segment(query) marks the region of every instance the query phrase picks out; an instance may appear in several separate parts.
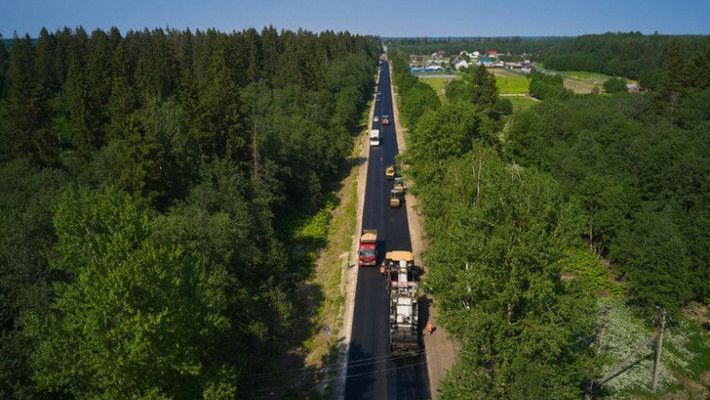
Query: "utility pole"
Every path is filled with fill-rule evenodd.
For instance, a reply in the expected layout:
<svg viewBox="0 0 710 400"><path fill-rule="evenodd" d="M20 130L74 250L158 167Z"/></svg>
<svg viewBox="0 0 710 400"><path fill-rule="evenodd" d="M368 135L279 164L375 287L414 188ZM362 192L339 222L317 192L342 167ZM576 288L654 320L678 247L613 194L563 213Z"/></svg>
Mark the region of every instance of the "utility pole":
<svg viewBox="0 0 710 400"><path fill-rule="evenodd" d="M665 328L667 311L663 308L661 311L660 319L661 321L660 330L657 343L656 348L655 360L653 370L652 384L651 391L655 393L657 386L662 350L664 330Z"/></svg>

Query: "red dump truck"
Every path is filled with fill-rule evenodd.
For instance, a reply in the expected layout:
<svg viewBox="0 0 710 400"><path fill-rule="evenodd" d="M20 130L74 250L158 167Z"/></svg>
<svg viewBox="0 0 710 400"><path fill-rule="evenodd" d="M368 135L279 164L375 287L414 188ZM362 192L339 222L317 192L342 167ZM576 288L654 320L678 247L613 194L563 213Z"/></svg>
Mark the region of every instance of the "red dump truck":
<svg viewBox="0 0 710 400"><path fill-rule="evenodd" d="M359 250L359 266L375 266L377 263L377 230L372 229L362 230L360 239Z"/></svg>

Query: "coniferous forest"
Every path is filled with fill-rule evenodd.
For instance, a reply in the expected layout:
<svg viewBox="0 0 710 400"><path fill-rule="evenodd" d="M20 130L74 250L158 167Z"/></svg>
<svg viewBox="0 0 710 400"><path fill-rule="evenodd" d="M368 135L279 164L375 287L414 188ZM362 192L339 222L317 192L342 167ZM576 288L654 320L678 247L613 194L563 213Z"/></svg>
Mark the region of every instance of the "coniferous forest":
<svg viewBox="0 0 710 400"><path fill-rule="evenodd" d="M136 31L67 29L0 42L0 344L0 397L4 399L80 398L223 399L239 397L245 372L253 378L255 362L283 351L296 314L290 295L296 281L303 279L286 248L284 232L294 214L317 212L350 151L363 109L371 95L379 44L373 37L331 32L279 31L270 27L237 32L161 30Z"/></svg>

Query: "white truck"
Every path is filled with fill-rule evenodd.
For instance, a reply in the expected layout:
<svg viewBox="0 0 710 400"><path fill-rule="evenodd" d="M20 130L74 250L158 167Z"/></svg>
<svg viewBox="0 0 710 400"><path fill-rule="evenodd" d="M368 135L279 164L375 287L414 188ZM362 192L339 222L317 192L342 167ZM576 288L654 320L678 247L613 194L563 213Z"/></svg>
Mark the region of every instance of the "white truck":
<svg viewBox="0 0 710 400"><path fill-rule="evenodd" d="M371 129L370 132L370 146L379 146L380 144L380 130L378 129Z"/></svg>

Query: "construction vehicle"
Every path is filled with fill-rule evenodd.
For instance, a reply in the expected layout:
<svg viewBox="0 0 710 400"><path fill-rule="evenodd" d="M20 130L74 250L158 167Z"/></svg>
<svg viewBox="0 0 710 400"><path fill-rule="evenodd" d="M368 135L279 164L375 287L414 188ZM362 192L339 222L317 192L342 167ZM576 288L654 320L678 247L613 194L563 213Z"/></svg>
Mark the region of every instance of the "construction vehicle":
<svg viewBox="0 0 710 400"><path fill-rule="evenodd" d="M378 116L374 116L373 121L375 124L379 122L379 118Z"/></svg>
<svg viewBox="0 0 710 400"><path fill-rule="evenodd" d="M382 125L389 125L390 121L389 120L389 115L385 114L383 115L382 116Z"/></svg>
<svg viewBox="0 0 710 400"><path fill-rule="evenodd" d="M395 175L394 180L393 189L395 189L403 193L407 190L406 189L403 178L396 176Z"/></svg>
<svg viewBox="0 0 710 400"><path fill-rule="evenodd" d="M375 266L377 263L377 230L373 229L362 230L359 245L358 257L359 261L359 266Z"/></svg>
<svg viewBox="0 0 710 400"><path fill-rule="evenodd" d="M393 187L390 192L389 203L390 207L396 208L400 207L404 198L405 191L405 187L403 178L394 176L394 182Z"/></svg>
<svg viewBox="0 0 710 400"><path fill-rule="evenodd" d="M380 130L378 129L371 129L369 138L370 142L370 146L379 146L380 144Z"/></svg>
<svg viewBox="0 0 710 400"><path fill-rule="evenodd" d="M399 190L393 189L391 190L390 191L390 207L395 208L400 208L398 207L402 205L402 194Z"/></svg>
<svg viewBox="0 0 710 400"><path fill-rule="evenodd" d="M385 174L386 178L389 180L390 180L394 179L396 174L395 167L394 165L389 165L386 167Z"/></svg>
<svg viewBox="0 0 710 400"><path fill-rule="evenodd" d="M394 251L387 252L382 269L387 276L390 295L390 352L394 355L405 354L418 351L420 347L418 320L418 301L416 292L417 288L415 267L412 253L408 251Z"/></svg>

